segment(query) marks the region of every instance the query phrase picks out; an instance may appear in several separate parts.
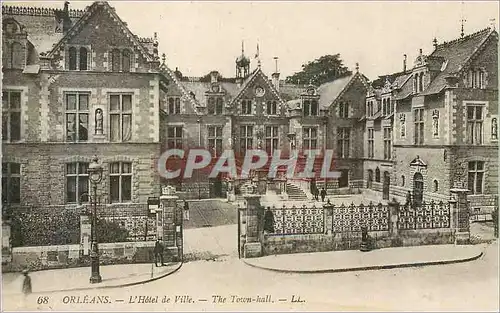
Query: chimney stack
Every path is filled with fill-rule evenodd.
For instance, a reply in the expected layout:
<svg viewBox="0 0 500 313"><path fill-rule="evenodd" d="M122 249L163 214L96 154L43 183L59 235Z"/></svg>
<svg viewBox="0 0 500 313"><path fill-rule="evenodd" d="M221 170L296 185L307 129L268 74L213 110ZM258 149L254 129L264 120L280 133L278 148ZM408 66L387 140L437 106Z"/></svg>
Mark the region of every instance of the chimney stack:
<svg viewBox="0 0 500 313"><path fill-rule="evenodd" d="M280 80L279 82L280 74L278 68L278 57L274 57L275 63L275 72L271 75L272 77L272 81L275 88L279 93L279 88Z"/></svg>
<svg viewBox="0 0 500 313"><path fill-rule="evenodd" d="M407 60L407 56L408 55L404 54L403 67L403 73L406 73Z"/></svg>
<svg viewBox="0 0 500 313"><path fill-rule="evenodd" d="M71 20L69 16L69 6L70 2L69 1L65 1L64 3L63 16L63 33L66 34L67 32L71 27Z"/></svg>

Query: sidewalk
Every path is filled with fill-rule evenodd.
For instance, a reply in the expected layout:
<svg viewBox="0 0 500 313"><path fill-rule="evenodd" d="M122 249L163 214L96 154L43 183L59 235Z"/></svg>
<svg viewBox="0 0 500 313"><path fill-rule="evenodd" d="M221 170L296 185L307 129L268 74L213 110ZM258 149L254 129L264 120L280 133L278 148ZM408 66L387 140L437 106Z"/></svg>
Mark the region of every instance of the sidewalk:
<svg viewBox="0 0 500 313"><path fill-rule="evenodd" d="M120 287L141 284L165 277L175 272L181 267L182 263L168 263L162 267L157 267L150 263L137 264L109 265L100 267L100 272L102 279L102 283L90 284L89 280L91 272L89 267L83 267L64 269L47 270L31 272L32 288L33 293L44 293L64 291L70 291ZM24 276L20 273L2 273L2 293L5 295L12 295L21 293L21 288Z"/></svg>
<svg viewBox="0 0 500 313"><path fill-rule="evenodd" d="M420 246L377 249L369 252L362 252L358 250L337 251L310 253L292 254L274 255L257 258L242 259L244 263L257 268L279 272L290 273L317 273L340 272L385 269L431 265L439 265L472 261L481 257L486 245L434 245L432 246Z"/></svg>

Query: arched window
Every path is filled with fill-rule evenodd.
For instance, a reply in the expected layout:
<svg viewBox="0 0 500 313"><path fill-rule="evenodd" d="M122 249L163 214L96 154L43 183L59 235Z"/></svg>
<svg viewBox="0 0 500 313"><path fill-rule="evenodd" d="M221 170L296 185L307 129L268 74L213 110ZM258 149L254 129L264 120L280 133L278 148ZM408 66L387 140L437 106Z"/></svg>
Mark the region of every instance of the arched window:
<svg viewBox="0 0 500 313"><path fill-rule="evenodd" d="M88 57L87 50L85 47L81 47L79 53L80 51L79 60L79 70L86 70L88 69L87 65L88 61Z"/></svg>
<svg viewBox="0 0 500 313"><path fill-rule="evenodd" d="M112 66L112 70L113 72L117 72L121 70L121 55L120 50L116 49L115 48L112 52L112 58L111 62Z"/></svg>
<svg viewBox="0 0 500 313"><path fill-rule="evenodd" d="M75 47L70 47L69 50L69 70L76 70L77 60L77 51Z"/></svg>
<svg viewBox="0 0 500 313"><path fill-rule="evenodd" d="M439 185L437 180L434 180L433 182L434 188L434 192L437 192L439 189Z"/></svg>
<svg viewBox="0 0 500 313"><path fill-rule="evenodd" d="M376 182L380 182L380 170L377 166L375 173L375 180Z"/></svg>
<svg viewBox="0 0 500 313"><path fill-rule="evenodd" d="M367 188L372 188L373 176L373 170L369 169L368 172L367 184Z"/></svg>
<svg viewBox="0 0 500 313"><path fill-rule="evenodd" d="M12 44L11 56L12 64L12 68L21 69L23 69L25 65L25 54L24 56L22 45L16 42Z"/></svg>
<svg viewBox="0 0 500 313"><path fill-rule="evenodd" d="M130 60L130 51L126 49L122 51L122 71L125 72L129 72L130 70L131 65Z"/></svg>

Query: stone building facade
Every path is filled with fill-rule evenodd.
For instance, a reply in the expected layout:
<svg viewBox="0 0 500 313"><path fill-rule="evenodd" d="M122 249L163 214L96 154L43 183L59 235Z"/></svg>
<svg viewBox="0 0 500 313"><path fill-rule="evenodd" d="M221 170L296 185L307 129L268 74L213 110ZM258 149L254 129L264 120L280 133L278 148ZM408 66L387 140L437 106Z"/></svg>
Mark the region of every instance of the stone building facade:
<svg viewBox="0 0 500 313"><path fill-rule="evenodd" d="M93 156L98 155L103 165L103 179L99 190L101 203L116 205L124 203L146 203L148 197L158 195L160 191L159 179L153 175L160 149L160 119L159 98L169 81L165 70L160 67L156 40L137 38L106 2L96 2L83 11L70 10L67 3L62 10L2 6L3 28L3 67L2 108L3 152L2 199L4 204L24 206L73 205L86 200L89 189L89 180L86 169Z"/></svg>
<svg viewBox="0 0 500 313"><path fill-rule="evenodd" d="M469 198L471 209L488 211L497 205L498 185L498 33L490 28L441 44L434 40L434 50L429 56L423 55L421 50L412 68L406 70L406 58L403 72L381 77L376 88L371 89L366 99L367 112L371 110L373 103L377 103L379 111L391 121L384 124L392 130L392 146L390 154L384 149L384 161L373 161L382 157L382 142L388 137L383 133L384 120L381 121L381 127L374 126L375 159L370 152L371 121L367 121L366 146L366 155L370 160L365 161L365 177L367 185L379 190L387 188L386 194L404 196L410 191L415 201L446 200L450 198L450 189L457 186L469 188L470 192ZM370 183L370 177L377 167L382 174L375 174L375 183ZM384 114L384 99L389 99L389 114ZM386 166L387 171L382 170Z"/></svg>

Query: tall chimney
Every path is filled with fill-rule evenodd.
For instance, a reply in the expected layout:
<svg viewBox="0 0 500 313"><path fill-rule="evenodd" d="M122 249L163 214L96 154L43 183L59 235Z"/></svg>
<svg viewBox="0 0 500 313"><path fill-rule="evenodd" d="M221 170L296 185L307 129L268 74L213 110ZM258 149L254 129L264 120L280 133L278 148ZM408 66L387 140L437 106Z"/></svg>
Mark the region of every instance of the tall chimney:
<svg viewBox="0 0 500 313"><path fill-rule="evenodd" d="M64 3L63 16L63 33L66 33L71 27L71 20L69 14L69 6L70 2L69 1L65 1Z"/></svg>
<svg viewBox="0 0 500 313"><path fill-rule="evenodd" d="M275 72L271 75L272 77L272 81L275 88L279 93L279 87L280 80L279 82L280 74L278 68L278 57L274 57L275 63Z"/></svg>
<svg viewBox="0 0 500 313"><path fill-rule="evenodd" d="M407 56L408 55L404 54L403 67L403 73L406 73L407 60Z"/></svg>

